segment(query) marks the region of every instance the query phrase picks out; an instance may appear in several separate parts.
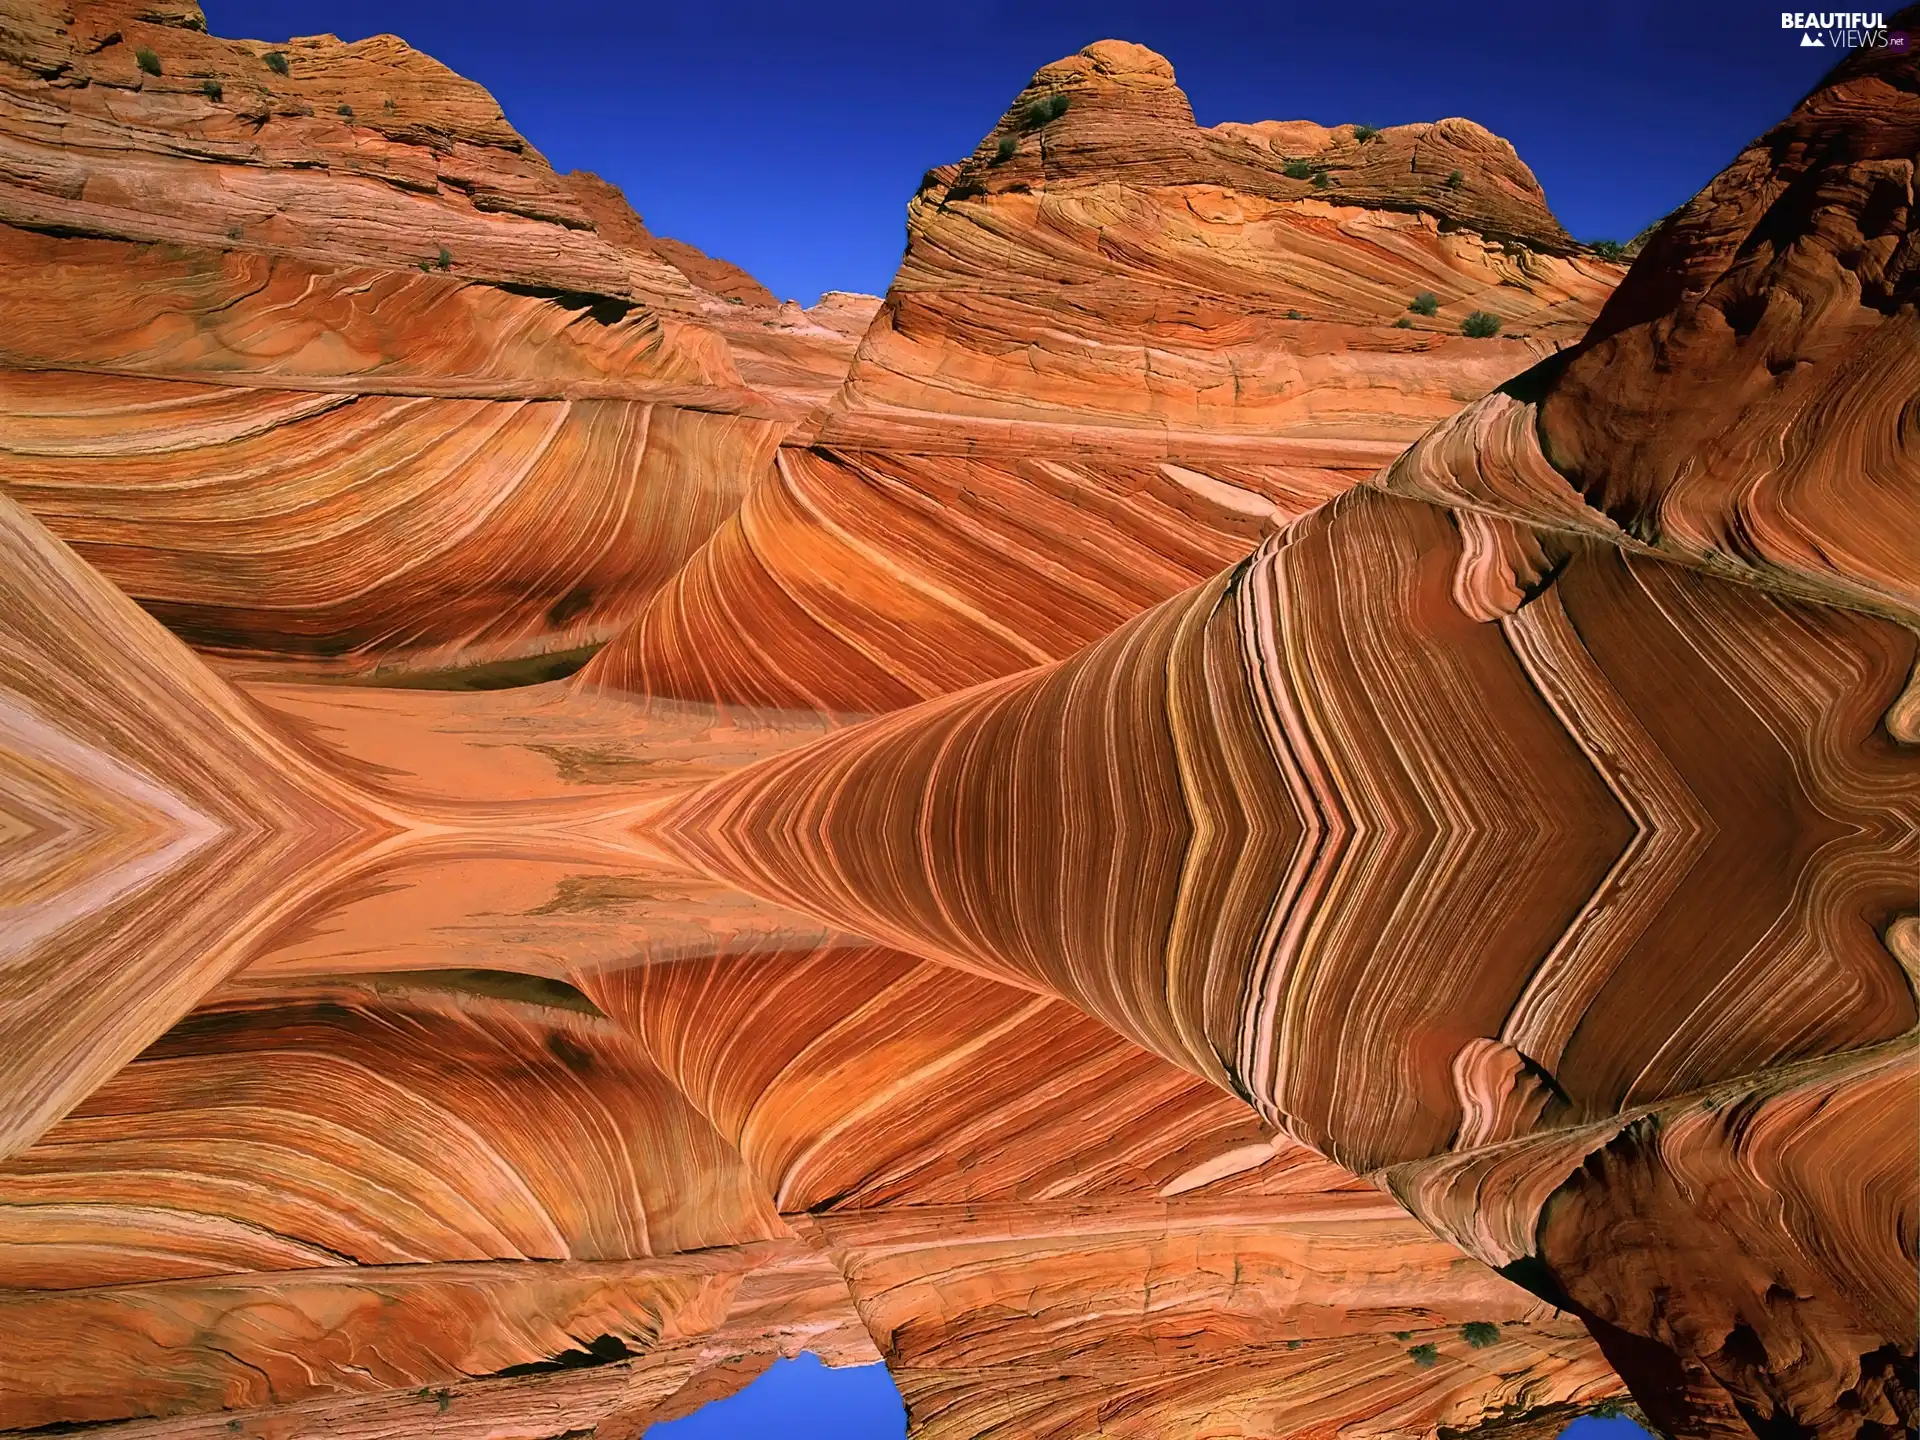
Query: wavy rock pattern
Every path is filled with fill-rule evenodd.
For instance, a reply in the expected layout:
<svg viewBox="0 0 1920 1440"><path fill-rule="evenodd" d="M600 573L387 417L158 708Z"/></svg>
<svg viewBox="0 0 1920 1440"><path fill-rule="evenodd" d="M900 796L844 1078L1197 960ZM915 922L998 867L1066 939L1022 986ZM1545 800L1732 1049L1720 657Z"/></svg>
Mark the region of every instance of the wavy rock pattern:
<svg viewBox="0 0 1920 1440"><path fill-rule="evenodd" d="M1865 605L1913 624L1920 619L1920 543L1913 521L1914 432L1904 409L1916 387L1915 270L1910 229L1912 175L1920 154L1920 105L1905 58L1870 46L1843 63L1807 99L1662 226L1584 340L1418 444L1386 477L1392 489L1561 528L1577 527L1696 564L1847 605Z"/></svg>
<svg viewBox="0 0 1920 1440"><path fill-rule="evenodd" d="M1647 244L1627 281L1566 238L1511 148L1465 120L1374 132L1281 122L1198 129L1163 59L1114 41L1045 68L968 160L928 173L891 294L782 307L743 272L650 233L610 186L552 172L477 89L391 38L264 45L212 39L191 4L0 4L0 520L0 1429L97 1425L110 1435L632 1440L799 1351L891 1366L918 1436L1542 1437L1622 1391L1670 1434L1891 1440L1914 1427L1920 709L1900 428L1913 58L1857 57ZM1469 306L1499 310L1507 339L1453 337ZM578 682L486 690L551 675L612 636ZM1441 315L1393 326L1422 288Z"/></svg>
<svg viewBox="0 0 1920 1440"><path fill-rule="evenodd" d="M562 674L616 632L736 508L783 434L840 383L868 309L846 296L812 314L783 306L735 268L650 234L613 188L588 175L556 176L478 88L389 36L345 46L325 36L286 47L284 76L267 65L268 46L206 37L198 12L88 3L56 16L28 0L0 23L0 299L12 318L0 355L0 484L188 642L252 671L429 671L519 661ZM159 56L159 77L136 68L139 48Z"/></svg>
<svg viewBox="0 0 1920 1440"><path fill-rule="evenodd" d="M583 675L607 687L732 705L879 712L1064 657L1240 557L1258 540L1386 463L1421 432L1583 329L1617 272L1569 241L1509 145L1465 120L1396 128L1368 140L1302 123L1198 128L1165 60L1140 47L1106 41L1040 72L967 162L932 171L909 208L907 257L842 386L724 527ZM1505 316L1511 337L1471 341L1454 332L1475 307ZM1284 172L1309 157L1334 178L1324 190ZM1065 114L1036 126L1032 106L1053 95L1069 100ZM1434 320L1408 312L1422 290L1441 304Z"/></svg>

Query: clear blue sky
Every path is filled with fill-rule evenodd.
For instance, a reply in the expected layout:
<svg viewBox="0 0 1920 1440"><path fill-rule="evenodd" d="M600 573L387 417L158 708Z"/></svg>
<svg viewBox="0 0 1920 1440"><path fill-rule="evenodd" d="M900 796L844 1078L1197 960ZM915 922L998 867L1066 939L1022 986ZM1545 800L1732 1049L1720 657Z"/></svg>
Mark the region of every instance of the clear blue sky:
<svg viewBox="0 0 1920 1440"><path fill-rule="evenodd" d="M811 303L823 289L885 290L902 251L904 205L924 169L969 152L1037 67L1108 35L1146 43L1171 58L1202 122L1291 118L1387 125L1464 114L1508 137L1540 177L1557 214L1577 237L1625 239L1693 194L1748 140L1779 119L1833 61L1833 51L1801 50L1771 4L1717 0L1616 0L1604 6L1527 3L1246 3L1242 0L1021 0L986 4L745 0L546 0L536 5L477 0L203 0L215 34L274 40L328 31L350 39L390 30L489 87L518 128L560 169L588 168L621 186L651 227L746 267L778 294Z"/></svg>

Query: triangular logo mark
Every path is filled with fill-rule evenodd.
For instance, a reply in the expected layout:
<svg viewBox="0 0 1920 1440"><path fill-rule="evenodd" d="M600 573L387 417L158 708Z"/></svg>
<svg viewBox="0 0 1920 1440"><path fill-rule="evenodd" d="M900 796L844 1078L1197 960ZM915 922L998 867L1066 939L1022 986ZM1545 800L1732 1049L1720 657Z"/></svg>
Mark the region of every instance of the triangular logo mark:
<svg viewBox="0 0 1920 1440"><path fill-rule="evenodd" d="M1825 48L1824 41L1809 33L1803 33L1800 44L1801 48Z"/></svg>

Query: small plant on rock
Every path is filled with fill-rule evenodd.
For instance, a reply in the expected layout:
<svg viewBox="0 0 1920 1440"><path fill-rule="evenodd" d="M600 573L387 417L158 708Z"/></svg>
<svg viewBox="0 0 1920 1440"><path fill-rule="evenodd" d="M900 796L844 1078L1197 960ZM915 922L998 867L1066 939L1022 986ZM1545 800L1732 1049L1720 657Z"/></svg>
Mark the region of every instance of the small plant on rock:
<svg viewBox="0 0 1920 1440"><path fill-rule="evenodd" d="M355 116L352 107L348 104L342 103L337 109L337 114L348 120L352 120Z"/></svg>
<svg viewBox="0 0 1920 1440"><path fill-rule="evenodd" d="M1017 150L1018 144L1016 137L1009 135L1002 138L999 142L993 159L991 163L996 165L1001 164L1013 157Z"/></svg>
<svg viewBox="0 0 1920 1440"><path fill-rule="evenodd" d="M440 270L445 271L450 270L453 260L450 250L443 246L439 250L435 262Z"/></svg>
<svg viewBox="0 0 1920 1440"><path fill-rule="evenodd" d="M1299 180L1310 179L1314 173L1314 167L1307 161L1303 159L1295 159L1287 162L1283 169L1283 174L1288 178Z"/></svg>
<svg viewBox="0 0 1920 1440"><path fill-rule="evenodd" d="M269 70L278 75L283 76L289 75L289 63L285 53L278 51L268 51L261 57Z"/></svg>
<svg viewBox="0 0 1920 1440"><path fill-rule="evenodd" d="M1314 189L1323 190L1329 188L1334 183L1326 170L1318 170L1313 173L1311 183Z"/></svg>
<svg viewBox="0 0 1920 1440"><path fill-rule="evenodd" d="M1414 1346L1409 1349L1408 1353L1418 1368L1429 1368L1437 1364L1439 1356L1435 1345L1428 1343Z"/></svg>
<svg viewBox="0 0 1920 1440"><path fill-rule="evenodd" d="M1413 328L1413 322L1405 316L1401 316L1393 322L1394 328L1410 329Z"/></svg>
<svg viewBox="0 0 1920 1440"><path fill-rule="evenodd" d="M1600 1402L1588 1413L1595 1418L1606 1419L1612 1419L1619 1418L1624 1412L1624 1403L1617 1398L1608 1398Z"/></svg>
<svg viewBox="0 0 1920 1440"><path fill-rule="evenodd" d="M1024 117L1025 128L1037 129L1064 115L1069 108L1070 102L1069 96L1063 93L1056 93L1037 100L1028 107Z"/></svg>
<svg viewBox="0 0 1920 1440"><path fill-rule="evenodd" d="M1366 124L1354 126L1354 138L1360 143L1365 144L1377 138L1381 132L1379 127Z"/></svg>
<svg viewBox="0 0 1920 1440"><path fill-rule="evenodd" d="M1497 335L1501 328L1500 317L1484 311L1473 311L1461 323L1461 333L1470 338L1489 338Z"/></svg>
<svg viewBox="0 0 1920 1440"><path fill-rule="evenodd" d="M1289 320L1297 321L1304 318L1301 311L1295 309L1291 309L1286 313Z"/></svg>
<svg viewBox="0 0 1920 1440"><path fill-rule="evenodd" d="M1436 314L1439 304L1437 296L1433 292L1423 291L1417 293L1408 306L1409 312L1430 317Z"/></svg>
<svg viewBox="0 0 1920 1440"><path fill-rule="evenodd" d="M1464 181L1463 171L1456 169L1449 173L1444 182L1447 188L1455 190L1462 188Z"/></svg>
<svg viewBox="0 0 1920 1440"><path fill-rule="evenodd" d="M1496 1323L1481 1321L1472 1321L1461 1326L1461 1335L1469 1346L1476 1349L1487 1348L1497 1343L1500 1337L1500 1328Z"/></svg>
<svg viewBox="0 0 1920 1440"><path fill-rule="evenodd" d="M1398 1331L1392 1333L1395 1339L1403 1342L1411 1338L1412 1331Z"/></svg>
<svg viewBox="0 0 1920 1440"><path fill-rule="evenodd" d="M1590 247L1595 254L1606 260L1617 262L1626 258L1626 247L1622 243L1612 240L1603 239L1592 242Z"/></svg>
<svg viewBox="0 0 1920 1440"><path fill-rule="evenodd" d="M139 69L149 75L158 77L162 74L162 64L156 53L148 47L142 46L135 49L134 56Z"/></svg>
<svg viewBox="0 0 1920 1440"><path fill-rule="evenodd" d="M217 103L223 99L223 86L218 80L208 79L202 82L201 91L211 101Z"/></svg>
<svg viewBox="0 0 1920 1440"><path fill-rule="evenodd" d="M390 97L383 100L382 108L385 113L392 114L397 111L397 103Z"/></svg>

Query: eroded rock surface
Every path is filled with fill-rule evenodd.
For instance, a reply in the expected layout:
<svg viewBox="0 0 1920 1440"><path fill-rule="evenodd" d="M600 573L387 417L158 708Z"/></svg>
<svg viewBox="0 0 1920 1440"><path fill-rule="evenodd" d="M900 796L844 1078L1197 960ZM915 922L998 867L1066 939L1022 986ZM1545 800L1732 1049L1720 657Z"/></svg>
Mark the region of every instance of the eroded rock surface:
<svg viewBox="0 0 1920 1440"><path fill-rule="evenodd" d="M804 1349L895 1375L916 1437L1535 1438L1625 1394L1668 1434L1887 1440L1913 1427L1920 722L1899 427L1914 64L1885 52L1852 60L1643 248L1627 281L1567 238L1512 149L1477 126L1196 125L1164 59L1112 40L1042 70L967 161L928 173L890 295L782 307L740 271L651 234L609 186L551 172L478 89L393 40L217 41L191 6L29 5L0 9L0 247L11 315L0 363L0 1205L0 1431L97 1426L101 1435L632 1440ZM1465 308L1499 312L1505 339L1456 336ZM613 636L577 683L536 681Z"/></svg>

